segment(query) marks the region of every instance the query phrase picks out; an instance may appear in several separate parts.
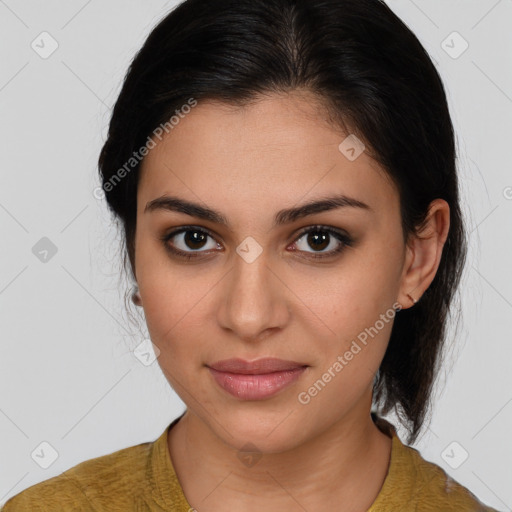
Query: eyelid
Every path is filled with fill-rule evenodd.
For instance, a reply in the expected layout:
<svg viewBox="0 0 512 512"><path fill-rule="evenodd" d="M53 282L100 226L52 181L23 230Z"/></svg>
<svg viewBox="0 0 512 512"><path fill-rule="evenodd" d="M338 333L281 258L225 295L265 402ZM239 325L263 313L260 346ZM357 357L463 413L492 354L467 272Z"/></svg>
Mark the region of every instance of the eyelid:
<svg viewBox="0 0 512 512"><path fill-rule="evenodd" d="M317 260L319 263L322 260L327 260L327 262L339 256L348 248L352 247L354 243L354 239L344 230L327 225L319 224L315 224L306 227L301 230L292 243L295 244L306 234L316 231L325 232L332 236L339 242L339 246L336 248L326 252L304 251L299 250L295 251L302 258L309 260Z"/></svg>
<svg viewBox="0 0 512 512"><path fill-rule="evenodd" d="M166 246L170 239L178 235L188 231L196 231L204 233L214 240L217 244L221 243L217 240L217 236L214 234L207 228L201 226L191 225L184 225L165 233L160 239ZM191 254L196 254L205 253L209 251L190 251ZM178 252L185 252L178 249L175 250Z"/></svg>
<svg viewBox="0 0 512 512"><path fill-rule="evenodd" d="M335 233L344 238L348 239L351 237L344 230L327 225L321 224L315 224L302 228L296 236L294 242L301 238L303 235L315 230Z"/></svg>

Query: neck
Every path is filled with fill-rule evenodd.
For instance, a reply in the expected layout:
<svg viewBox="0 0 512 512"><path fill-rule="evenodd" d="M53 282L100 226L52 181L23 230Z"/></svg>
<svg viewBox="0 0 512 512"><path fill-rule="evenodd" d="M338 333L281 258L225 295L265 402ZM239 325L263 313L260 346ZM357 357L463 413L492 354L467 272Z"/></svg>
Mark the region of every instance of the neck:
<svg viewBox="0 0 512 512"><path fill-rule="evenodd" d="M188 411L169 432L169 446L174 467L184 493L192 507L213 512L237 508L248 512L264 509L268 512L276 510L320 510L325 508L338 509L340 502L344 504L343 510L347 512L360 512L369 508L378 495L387 473L391 449L391 439L377 428L368 412L354 410L313 439L285 452L264 454L255 462L241 463L238 450L219 439L197 415Z"/></svg>

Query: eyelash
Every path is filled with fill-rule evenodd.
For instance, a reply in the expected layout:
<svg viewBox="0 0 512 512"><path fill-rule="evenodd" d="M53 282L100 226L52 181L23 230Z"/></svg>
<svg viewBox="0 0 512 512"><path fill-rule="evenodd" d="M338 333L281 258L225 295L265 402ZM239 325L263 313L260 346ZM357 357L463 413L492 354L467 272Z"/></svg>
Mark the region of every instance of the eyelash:
<svg viewBox="0 0 512 512"><path fill-rule="evenodd" d="M315 225L304 229L297 236L293 243L295 243L303 237L311 232L320 232L327 233L334 236L341 243L337 248L326 253L307 253L306 259L311 259L315 260L331 258L342 252L347 247L351 247L353 243L353 239L344 233L333 228L321 225ZM200 254L207 251L196 251L189 253L173 247L168 243L172 238L182 233L189 231L194 231L206 234L215 240L215 237L207 229L194 226L185 226L166 234L160 238L166 249L171 255L187 261L203 257ZM297 251L298 252L305 252L307 251Z"/></svg>

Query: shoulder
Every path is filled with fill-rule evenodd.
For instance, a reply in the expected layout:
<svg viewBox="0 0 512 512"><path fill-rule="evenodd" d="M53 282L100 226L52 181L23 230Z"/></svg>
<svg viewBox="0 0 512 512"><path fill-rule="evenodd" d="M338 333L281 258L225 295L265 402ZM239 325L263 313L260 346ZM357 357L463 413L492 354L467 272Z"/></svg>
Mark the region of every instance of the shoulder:
<svg viewBox="0 0 512 512"><path fill-rule="evenodd" d="M13 497L1 508L1 512L33 511L32 512L60 510L72 511L73 510L88 511L99 510L95 508L107 502L114 502L120 506L125 505L127 511L133 504L133 499L139 496L142 489L148 482L150 453L154 443L147 442L82 462L59 475L31 486Z"/></svg>
<svg viewBox="0 0 512 512"><path fill-rule="evenodd" d="M411 498L418 512L432 512L440 510L448 512L496 512L495 510L485 505L468 489L452 478L439 466L424 459L417 449L401 444L402 458L404 462L403 467L403 478L406 478L405 471L407 471L410 480Z"/></svg>
<svg viewBox="0 0 512 512"><path fill-rule="evenodd" d="M403 443L398 436L395 427L385 419L372 414L374 420L379 429L392 438L391 457L387 475L380 492L368 512L389 512L399 510L406 510L410 512L496 512L496 510L483 504L478 498L465 487L452 478L439 466L423 458L418 450Z"/></svg>

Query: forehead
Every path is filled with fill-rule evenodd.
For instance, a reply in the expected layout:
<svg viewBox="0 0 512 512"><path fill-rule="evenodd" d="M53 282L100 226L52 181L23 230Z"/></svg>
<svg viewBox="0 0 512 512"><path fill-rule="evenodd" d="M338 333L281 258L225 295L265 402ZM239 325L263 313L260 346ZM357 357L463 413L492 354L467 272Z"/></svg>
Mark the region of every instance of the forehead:
<svg viewBox="0 0 512 512"><path fill-rule="evenodd" d="M142 162L138 193L141 204L164 194L180 195L193 201L200 200L219 209L228 201L233 201L259 209L297 202L340 192L366 202L375 210L397 206L398 197L396 189L383 169L365 152L352 161L338 148L349 134L329 123L325 111L312 94L301 93L268 96L242 107L211 101L200 102L186 114L182 114L178 123L159 140L155 139L156 147L149 152Z"/></svg>

